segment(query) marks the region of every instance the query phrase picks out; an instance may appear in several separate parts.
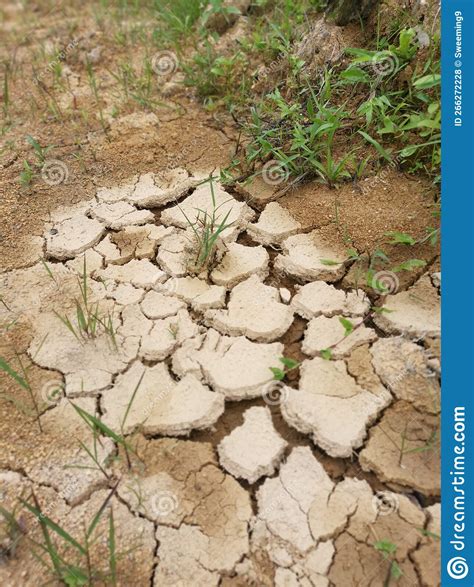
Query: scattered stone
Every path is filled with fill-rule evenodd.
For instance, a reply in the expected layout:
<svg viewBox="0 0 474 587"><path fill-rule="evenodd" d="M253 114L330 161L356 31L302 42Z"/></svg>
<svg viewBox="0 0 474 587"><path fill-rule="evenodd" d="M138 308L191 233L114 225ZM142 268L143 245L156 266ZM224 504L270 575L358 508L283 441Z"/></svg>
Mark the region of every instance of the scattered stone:
<svg viewBox="0 0 474 587"><path fill-rule="evenodd" d="M222 336L213 330L209 330L206 337L189 340L173 355L173 370L181 376L188 372L204 378L214 390L223 393L228 400L239 400L262 396L266 389L273 380L273 376L269 368L279 364L278 358L283 355L283 346L280 342L269 344L258 344L251 342L246 337L230 337Z"/></svg>
<svg viewBox="0 0 474 587"><path fill-rule="evenodd" d="M338 316L328 317L322 315L316 318L312 318L309 323L306 331L302 345L302 351L309 356L317 356L321 350L331 348L332 357L336 358L341 358L348 355L354 349L360 346L377 340L377 336L374 330L365 326L362 322L362 318L348 319L354 327L353 331L345 336L345 329Z"/></svg>
<svg viewBox="0 0 474 587"><path fill-rule="evenodd" d="M210 310L206 312L205 317L212 326L223 333L233 336L245 335L252 340L262 342L271 342L276 340L288 330L293 320L293 312L290 307L280 302L279 294L277 289L263 284L257 276L253 275L245 281L240 283L231 292L227 310Z"/></svg>
<svg viewBox="0 0 474 587"><path fill-rule="evenodd" d="M391 401L390 393L382 388L379 395L361 388L347 372L345 361L329 361L317 357L311 360L304 361L300 368L301 376L299 390L287 388L287 395L281 405L282 414L288 423L302 433L311 434L315 443L333 457L350 457L353 450L361 446L366 436L368 426L375 421L379 414Z"/></svg>
<svg viewBox="0 0 474 587"><path fill-rule="evenodd" d="M297 287L298 291L292 301L292 306L297 314L308 320L323 315L329 317L339 314L347 316L363 316L370 310L370 301L364 292L338 290L333 286L323 281L314 281L303 286Z"/></svg>
<svg viewBox="0 0 474 587"><path fill-rule="evenodd" d="M409 290L387 296L384 307L391 311L380 313L373 318L378 327L388 334L401 334L420 339L427 336L439 337L441 325L440 306L440 298L428 275L424 275Z"/></svg>
<svg viewBox="0 0 474 587"><path fill-rule="evenodd" d="M439 496L440 490L439 417L418 412L407 402L399 401L389 408L384 414L380 422L371 431L369 440L359 456L359 461L363 469L374 471L378 478L389 485L407 487L411 491L418 491L424 495L431 496Z"/></svg>
<svg viewBox="0 0 474 587"><path fill-rule="evenodd" d="M375 370L386 387L399 399L410 402L418 410L434 414L440 413L440 388L437 375L430 367L428 354L424 349L412 342L400 337L393 337L378 340L371 348L372 360Z"/></svg>
<svg viewBox="0 0 474 587"><path fill-rule="evenodd" d="M111 280L119 283L130 284L138 288L149 289L164 281L167 277L165 273L146 259L138 260L134 259L123 265L111 265L104 269L97 272L97 277L100 277L103 281Z"/></svg>
<svg viewBox="0 0 474 587"><path fill-rule="evenodd" d="M279 288L280 297L282 302L286 304L289 304L291 301L291 291L286 288Z"/></svg>
<svg viewBox="0 0 474 587"><path fill-rule="evenodd" d="M178 310L177 315L160 320L154 321L151 331L142 337L140 352L140 356L145 359L151 361L161 361L165 359L181 344L187 339L195 336L199 334L199 327L192 320L187 310Z"/></svg>
<svg viewBox="0 0 474 587"><path fill-rule="evenodd" d="M154 291L149 291L145 296L141 304L141 309L147 318L154 319L162 319L176 315L179 310L186 308L186 304L178 298L164 295L164 294Z"/></svg>
<svg viewBox="0 0 474 587"><path fill-rule="evenodd" d="M276 431L273 425L270 409L262 407L253 407L243 413L244 423L235 429L221 441L218 447L220 465L235 477L244 479L252 484L264 475L268 476L273 474L284 453L287 443Z"/></svg>
<svg viewBox="0 0 474 587"><path fill-rule="evenodd" d="M249 247L235 243L229 243L227 246L227 251L218 266L211 272L211 279L215 284L224 286L228 289L232 288L243 280L247 279L252 275L256 275L262 281L267 277L268 271L269 255L263 246L253 247Z"/></svg>
<svg viewBox="0 0 474 587"><path fill-rule="evenodd" d="M189 434L194 428L198 430L208 428L214 424L224 411L224 398L221 394L211 391L190 374L177 383L171 378L166 365L160 363L152 367L146 367L139 362L135 362L126 373L119 376L112 388L103 392L101 403L104 414L103 419L104 423L117 433L129 434L139 428L146 434L156 434L176 436ZM131 401L136 389L136 395Z"/></svg>
<svg viewBox="0 0 474 587"><path fill-rule="evenodd" d="M215 212L217 216L217 222L225 221L228 226L221 234L222 239L226 242L234 241L241 230L245 229L248 223L254 218L255 214L251 208L243 202L238 201L225 191L219 184L214 183L215 209L213 206L209 184L200 186L180 204L164 210L161 215L161 222L165 225L171 225L185 229L189 227L188 219L194 223L198 216L203 219L206 212L209 217Z"/></svg>
<svg viewBox="0 0 474 587"><path fill-rule="evenodd" d="M298 232L301 228L301 224L294 219L288 211L276 202L272 202L266 205L257 222L248 226L247 231L253 240L264 245L278 245L284 240Z"/></svg>
<svg viewBox="0 0 474 587"><path fill-rule="evenodd" d="M45 233L46 247L46 253L48 257L62 260L71 259L95 245L100 239L104 233L104 228L102 224L96 220L88 218L85 216L77 216L63 220L55 224L53 228Z"/></svg>
<svg viewBox="0 0 474 587"><path fill-rule="evenodd" d="M338 281L344 274L347 254L343 247L337 244L331 244L322 236L319 230L315 230L310 233L293 235L282 242L283 254L278 255L275 261L275 268L283 273L304 281L322 280L330 282Z"/></svg>
<svg viewBox="0 0 474 587"><path fill-rule="evenodd" d="M105 224L106 227L117 230L129 225L141 225L155 221L153 213L147 210L138 210L133 206L126 202L116 202L114 203L103 203L97 204L91 207L90 213L92 217Z"/></svg>

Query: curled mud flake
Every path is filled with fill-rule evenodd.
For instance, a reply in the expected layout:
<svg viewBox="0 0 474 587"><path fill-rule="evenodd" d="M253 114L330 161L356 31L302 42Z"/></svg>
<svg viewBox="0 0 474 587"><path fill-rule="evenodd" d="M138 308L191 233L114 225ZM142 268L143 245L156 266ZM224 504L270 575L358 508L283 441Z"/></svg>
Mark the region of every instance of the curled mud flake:
<svg viewBox="0 0 474 587"><path fill-rule="evenodd" d="M148 291L141 303L141 308L144 314L150 319L162 319L176 315L178 311L186 308L186 304L177 297L167 296L161 293L154 291Z"/></svg>
<svg viewBox="0 0 474 587"><path fill-rule="evenodd" d="M377 339L377 335L373 329L367 327L363 324L361 318L350 319L345 319L352 329L350 332L345 331L344 326L337 315L328 319L325 315L311 319L306 330L302 346L303 352L309 356L315 356L319 354L321 350L330 348L332 357L337 359L347 356L351 351L359 346L375 341Z"/></svg>
<svg viewBox="0 0 474 587"><path fill-rule="evenodd" d="M254 483L261 477L265 475L272 475L279 463L287 445L286 441L277 433L273 425L269 408L253 407L243 413L244 421L243 425L236 428L222 440L218 447L220 464L230 473L238 478L242 478L250 483Z"/></svg>
<svg viewBox="0 0 474 587"><path fill-rule="evenodd" d="M86 267L86 272L89 277L97 270L103 268L103 257L97 252L93 249L89 249L84 253L71 260L66 262L65 266L76 272L78 275L83 276L84 272L84 267Z"/></svg>
<svg viewBox="0 0 474 587"><path fill-rule="evenodd" d="M53 235L50 230L45 233L46 247L46 256L61 260L71 259L95 245L100 239L104 233L105 229L99 221L82 216L75 216L75 217L63 220L53 227L56 232Z"/></svg>
<svg viewBox="0 0 474 587"><path fill-rule="evenodd" d="M134 259L121 266L111 265L104 269L97 272L97 276L107 283L108 279L117 283L130 284L138 288L151 289L158 284L166 281L167 275L147 259L138 260Z"/></svg>
<svg viewBox="0 0 474 587"><path fill-rule="evenodd" d="M226 251L221 261L212 272L210 277L213 282L218 285L224 286L229 289L253 275L257 275L258 278L263 281L268 275L269 269L268 270L269 257L268 253L262 246L254 247L249 247L241 245L237 243L229 243Z"/></svg>
<svg viewBox="0 0 474 587"><path fill-rule="evenodd" d="M111 383L114 375L124 370L132 359L137 356L139 339L137 337L123 338L118 332L115 337L115 345L111 336L102 330L96 337L82 338L77 327L75 336L56 315L44 313L35 321L35 335L28 349L28 353L39 366L59 371L65 375L65 393L69 398L83 393L92 393L102 389Z"/></svg>
<svg viewBox="0 0 474 587"><path fill-rule="evenodd" d="M225 306L226 291L224 287L209 284L206 280L195 277L188 276L181 278L171 278L162 284L158 284L155 288L157 291L166 295L175 296L189 304L197 311L203 312L208 309L212 309L221 308Z"/></svg>
<svg viewBox="0 0 474 587"><path fill-rule="evenodd" d="M401 334L419 339L426 336L439 337L441 325L440 306L440 298L428 275L423 275L417 283L407 290L394 295L388 295L383 306L390 312L384 312L377 315L374 320L378 327L388 334Z"/></svg>
<svg viewBox="0 0 474 587"><path fill-rule="evenodd" d="M247 231L254 241L258 242L264 245L279 245L282 241L295 234L301 229L301 224L295 220L287 210L274 201L266 205L257 222L249 225Z"/></svg>
<svg viewBox="0 0 474 587"><path fill-rule="evenodd" d="M96 195L97 200L101 203L114 203L126 200L133 190L137 181L137 177L136 176L124 184L118 186L110 187L112 188L102 187L98 188Z"/></svg>
<svg viewBox="0 0 474 587"><path fill-rule="evenodd" d="M146 360L155 361L160 361L165 359L169 356L186 340L194 337L199 334L199 326L193 322L187 310L182 309L174 316L154 321L151 330L142 337L140 352L140 357Z"/></svg>
<svg viewBox="0 0 474 587"><path fill-rule="evenodd" d="M315 443L333 457L349 457L354 449L361 446L366 436L368 427L391 401L390 393L383 388L376 394L361 387L348 373L345 361L331 361L316 357L311 360L304 361L301 368L300 390L290 389L286 401L281 404L282 414L287 422L302 433L311 434Z"/></svg>
<svg viewBox="0 0 474 587"><path fill-rule="evenodd" d="M141 208L150 208L161 207L168 203L179 199L185 195L189 190L197 185L203 178L196 176L189 176L186 170L182 168L176 168L157 174L149 173L141 175L133 191L127 198L129 202Z"/></svg>
<svg viewBox="0 0 474 587"><path fill-rule="evenodd" d="M222 395L211 391L191 375L186 376L177 383L170 376L167 367L162 363L152 367L146 367L137 361L127 372L119 376L113 387L102 394L102 406L104 413L104 422L112 429L119 433L128 409L124 433L130 433L139 427L145 434L182 435L189 434L191 430L208 428L214 424L224 411L224 399ZM137 390L130 408L130 403L135 390Z"/></svg>
<svg viewBox="0 0 474 587"><path fill-rule="evenodd" d="M188 274L189 254L188 249L190 242L190 236L183 231L178 232L180 233L170 235L164 238L160 245L156 259L160 267L168 274L176 278L184 277Z"/></svg>
<svg viewBox="0 0 474 587"><path fill-rule="evenodd" d="M283 347L282 343L262 344L253 343L244 337L232 337L222 336L214 330L209 330L206 336L187 341L173 356L173 368L177 374L182 375L188 371L195 374L199 372L213 389L222 393L230 400L239 400L262 396L266 388L273 378L270 368L278 364L278 358L283 354Z"/></svg>
<svg viewBox="0 0 474 587"><path fill-rule="evenodd" d="M254 341L269 342L276 340L288 330L293 320L293 312L290 307L280 302L280 297L277 289L263 284L258 277L254 275L234 288L230 295L230 300L226 310L208 311L205 315L207 322L222 333L234 336L244 335Z"/></svg>
<svg viewBox="0 0 474 587"><path fill-rule="evenodd" d="M267 479L257 492L258 510L257 516L254 547L265 548L271 556L275 556L277 548L285 547L289 553L298 554L303 554L316 545L309 526L308 513L313 503L317 500L321 505L325 504L334 486L321 465L314 457L308 447L296 447L290 454L286 462L281 465L279 476L271 479Z"/></svg>
<svg viewBox="0 0 474 587"><path fill-rule="evenodd" d="M340 314L347 316L363 316L370 310L370 301L366 295L362 292L351 291L347 292L337 289L333 286L323 281L315 281L298 288L298 290L292 301L292 306L296 312L304 318L309 320L322 315L329 317Z"/></svg>
<svg viewBox="0 0 474 587"><path fill-rule="evenodd" d="M283 253L277 256L275 263L275 268L282 273L304 281L322 280L332 282L339 280L345 273L345 261L347 257L347 253L343 246L330 242L324 238L319 230L315 230L310 233L291 236L282 242Z"/></svg>
<svg viewBox="0 0 474 587"><path fill-rule="evenodd" d="M143 225L154 221L154 217L153 213L147 210L138 210L132 205L126 202L117 202L113 203L103 203L93 205L90 210L90 215L104 224L108 228L115 230L123 228L130 225Z"/></svg>
<svg viewBox="0 0 474 587"><path fill-rule="evenodd" d="M262 209L266 204L271 202L279 197L279 193L281 186L266 183L261 176L257 175L249 182L245 184L237 184L237 189L239 193L245 197L250 204L258 209Z"/></svg>

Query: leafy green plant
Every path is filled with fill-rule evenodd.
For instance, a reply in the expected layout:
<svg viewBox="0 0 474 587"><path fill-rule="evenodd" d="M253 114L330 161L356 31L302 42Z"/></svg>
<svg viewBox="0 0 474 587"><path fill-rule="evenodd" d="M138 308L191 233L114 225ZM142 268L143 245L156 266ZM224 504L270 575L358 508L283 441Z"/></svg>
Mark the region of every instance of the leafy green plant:
<svg viewBox="0 0 474 587"><path fill-rule="evenodd" d="M392 581L393 580L397 580L403 576L403 572L400 567L395 557L398 547L389 540L382 540L374 543L374 549L382 555L383 559L389 562L389 570L386 578L384 582L384 587L389 587Z"/></svg>
<svg viewBox="0 0 474 587"><path fill-rule="evenodd" d="M23 169L20 174L20 182L23 187L26 187L30 185L34 177L35 173L35 172L30 164L27 160L23 160Z"/></svg>
<svg viewBox="0 0 474 587"><path fill-rule="evenodd" d="M218 212L228 201L222 203L217 206L214 185L214 179L212 173L206 181L209 182L212 207L211 211L199 209L196 210L196 216L194 220L190 219L185 212L181 209L186 221L194 236L193 250L193 256L189 263L189 270L195 273L199 274L205 269L209 270L213 263L219 239L224 230L230 227L233 223L228 223L228 219L232 209L229 209L222 219Z"/></svg>
<svg viewBox="0 0 474 587"><path fill-rule="evenodd" d="M270 367L270 369L273 374L274 379L278 381L282 381L286 377L287 373L298 368L300 364L297 360L285 357L280 357L279 360L282 364L284 368L276 367Z"/></svg>

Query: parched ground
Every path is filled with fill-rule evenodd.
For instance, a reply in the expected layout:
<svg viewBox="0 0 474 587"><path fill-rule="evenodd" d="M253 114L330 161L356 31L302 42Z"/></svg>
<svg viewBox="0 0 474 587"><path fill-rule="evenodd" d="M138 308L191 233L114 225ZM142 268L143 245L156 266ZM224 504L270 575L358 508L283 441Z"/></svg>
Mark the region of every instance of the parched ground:
<svg viewBox="0 0 474 587"><path fill-rule="evenodd" d="M437 248L426 241L413 246L386 244L388 230L421 236L435 221L436 193L429 179L390 168L359 183L349 182L335 190L313 181L284 188L262 181L224 186L218 175L234 155L240 132L230 116L203 109L181 82L179 66L168 75L153 73L154 107L139 108L119 95L113 74L119 58L140 61L148 46L113 43L122 23L116 14L112 33L88 4L82 15L68 4L25 12L14 2L2 8L10 51L15 48L14 82L10 89L8 121L4 126L0 194L1 227L0 322L2 329L1 355L11 374L1 373L0 450L0 583L9 586L46 584L53 576L35 554L50 562L44 548L44 529L25 501L81 543L96 513L101 511L86 557L50 527L50 534L65 561L97 570L93 585L338 587L439 586L440 475L440 274ZM214 261L201 272L192 272L197 240L186 219L213 209L210 184L201 182L211 174L219 218L228 217ZM66 88L50 97L32 84L32 65L49 39L65 45L78 38L61 68ZM27 186L18 182L26 160L35 161L26 135L41 137L41 145L55 145L46 155L54 170L38 172ZM379 264L371 287L364 279L369 255L380 245L398 267L413 258L425 260L424 266L394 272ZM85 55L95 60L100 93L100 113L84 67ZM78 303L95 317L95 332L81 333ZM116 560L111 564L110 516L113 520ZM106 425L94 434L87 414Z"/></svg>

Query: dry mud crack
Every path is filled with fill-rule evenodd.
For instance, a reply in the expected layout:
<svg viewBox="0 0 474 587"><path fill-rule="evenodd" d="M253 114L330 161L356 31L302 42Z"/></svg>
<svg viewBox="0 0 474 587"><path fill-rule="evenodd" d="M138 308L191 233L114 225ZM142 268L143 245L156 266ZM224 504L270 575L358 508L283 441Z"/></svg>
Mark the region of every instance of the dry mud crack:
<svg viewBox="0 0 474 587"><path fill-rule="evenodd" d="M303 232L300 223L270 197L246 202L216 182L215 199L229 225L222 233L221 252L208 272L189 273L189 244L194 237L185 217L194 218L197 209L212 212L208 184L197 185L210 170L193 174L179 167L163 173L143 173L109 188L98 188L95 199L55 213L44 227L43 244L46 261L0 275L0 321L28 325L30 336L26 359L44 375L42 386L34 388L43 434L20 430L2 442L0 482L3 502L12 507L19 494L26 497L33 491L49 516L72 534L101 507L114 479L119 486L106 505L115 515L117 549L129 553L117 562L122 584L151 584L156 586L273 585L279 587L382 586L389 567L375 545L384 539L398 546L393 556L403 573L398 585L435 586L432 568L438 558L439 498L439 366L436 341L439 337L439 292L428 273L407 290L379 299L389 312L372 313L370 298L364 292L339 287L349 267L346 249L331 242L322 229ZM39 585L46 572L22 545L15 560L0 567L2 585ZM297 344L301 363L290 385L275 380L271 368L280 367L287 340ZM239 402L242 418L217 444L199 440L198 431L215 431L231 402ZM99 319L93 337L79 334L77 302L87 269L87 301ZM101 420L116 435L96 440L74 405ZM95 563L104 568L106 544L99 541L92 550ZM355 464L349 477L331 473L333 462ZM22 523L32 536L40 536L33 516L28 514ZM301 318L305 332L292 341L293 324ZM120 441L123 437L133 450L132 459ZM331 360L320 353L332 347ZM348 320L354 330L344 332Z"/></svg>

